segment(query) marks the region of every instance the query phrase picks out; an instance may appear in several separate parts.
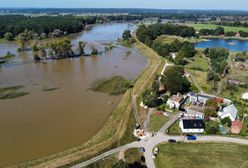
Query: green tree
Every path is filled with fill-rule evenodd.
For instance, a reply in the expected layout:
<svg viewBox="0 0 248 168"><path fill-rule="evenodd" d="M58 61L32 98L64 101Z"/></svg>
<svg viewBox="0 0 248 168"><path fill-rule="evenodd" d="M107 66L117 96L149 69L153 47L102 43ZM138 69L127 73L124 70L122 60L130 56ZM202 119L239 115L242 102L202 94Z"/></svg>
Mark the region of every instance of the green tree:
<svg viewBox="0 0 248 168"><path fill-rule="evenodd" d="M64 40L61 40L54 42L48 44L48 45L50 49L52 54L57 58L65 58L70 57L74 55L71 44L71 41L67 39L62 39Z"/></svg>
<svg viewBox="0 0 248 168"><path fill-rule="evenodd" d="M44 59L47 57L47 53L44 47L41 47L39 51L39 56Z"/></svg>
<svg viewBox="0 0 248 168"><path fill-rule="evenodd" d="M228 125L226 126L231 127L232 123L231 119L228 117L224 117L226 118L221 119L221 123L224 125Z"/></svg>
<svg viewBox="0 0 248 168"><path fill-rule="evenodd" d="M128 168L128 164L124 161L122 160L120 160L116 162L110 167L113 168Z"/></svg>
<svg viewBox="0 0 248 168"><path fill-rule="evenodd" d="M91 48L92 50L91 55L97 55L98 53L98 51L95 46L92 46Z"/></svg>
<svg viewBox="0 0 248 168"><path fill-rule="evenodd" d="M171 94L176 94L178 92L185 93L189 91L190 85L189 81L187 79L184 75L184 71L183 67L179 66L169 66L166 70L163 77L162 78L162 82L167 89L170 93Z"/></svg>
<svg viewBox="0 0 248 168"><path fill-rule="evenodd" d="M14 37L13 33L9 32L7 32L4 34L4 38L9 41L11 41L15 38Z"/></svg>
<svg viewBox="0 0 248 168"><path fill-rule="evenodd" d="M219 124L217 122L213 121L208 121L210 122L206 122L205 127L205 132L208 134L217 134L219 131Z"/></svg>
<svg viewBox="0 0 248 168"><path fill-rule="evenodd" d="M223 27L217 27L215 30L214 36L215 35L224 35L225 33L225 31Z"/></svg>
<svg viewBox="0 0 248 168"><path fill-rule="evenodd" d="M130 30L125 30L123 33L122 37L124 41L126 41L130 39L132 37L131 32Z"/></svg>
<svg viewBox="0 0 248 168"><path fill-rule="evenodd" d="M78 44L77 50L79 55L82 56L85 54L84 48L85 48L86 43L82 41L81 40Z"/></svg>

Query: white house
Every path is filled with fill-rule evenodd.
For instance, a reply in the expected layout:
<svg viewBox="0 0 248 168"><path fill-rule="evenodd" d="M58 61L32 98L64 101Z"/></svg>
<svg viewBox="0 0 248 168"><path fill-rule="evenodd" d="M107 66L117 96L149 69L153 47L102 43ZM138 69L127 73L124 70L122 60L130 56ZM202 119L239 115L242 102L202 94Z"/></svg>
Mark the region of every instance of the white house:
<svg viewBox="0 0 248 168"><path fill-rule="evenodd" d="M188 94L189 100L192 102L196 102L205 104L208 99L213 98L211 96L200 94L196 94L191 92L191 93Z"/></svg>
<svg viewBox="0 0 248 168"><path fill-rule="evenodd" d="M218 112L218 116L222 119L226 117L228 117L232 120L230 121L235 121L236 119L238 110L236 108L233 104L230 105L224 108Z"/></svg>
<svg viewBox="0 0 248 168"><path fill-rule="evenodd" d="M185 119L187 116L187 118L191 118L204 119L205 116L204 113L198 111L190 108L187 108L185 113L184 114Z"/></svg>
<svg viewBox="0 0 248 168"><path fill-rule="evenodd" d="M178 95L174 95L170 97L167 101L167 105L171 108L175 108L179 109L180 106L184 99L184 97L179 93L176 94Z"/></svg>
<svg viewBox="0 0 248 168"><path fill-rule="evenodd" d="M182 119L181 121L180 119L179 126L180 127L182 132L185 133L203 133L205 129L205 127L204 120L202 119Z"/></svg>

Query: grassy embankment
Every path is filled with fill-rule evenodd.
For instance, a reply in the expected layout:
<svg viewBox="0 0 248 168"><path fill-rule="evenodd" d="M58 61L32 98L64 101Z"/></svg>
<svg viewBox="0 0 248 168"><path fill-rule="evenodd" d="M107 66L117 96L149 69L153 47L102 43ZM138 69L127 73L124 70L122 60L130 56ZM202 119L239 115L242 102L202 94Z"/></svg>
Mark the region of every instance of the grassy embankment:
<svg viewBox="0 0 248 168"><path fill-rule="evenodd" d="M138 102L141 98L141 94L147 89L150 88L157 74L160 74L163 68L165 61L165 60L161 57L153 50L144 44L140 42L136 39L136 46L142 54L146 56L149 60L149 62L147 68L146 67L147 70L143 72L139 75L139 80L136 81L136 85L134 85L133 89L134 95L137 95ZM147 111L147 110L142 109L137 103L137 107L139 112L141 123L143 123L146 117Z"/></svg>
<svg viewBox="0 0 248 168"><path fill-rule="evenodd" d="M68 167L70 166L98 155L112 148L116 147L134 140L133 138L132 131L135 123L132 111L131 102L131 89L129 89L124 95L120 103L112 113L101 130L98 131L94 137L93 137L87 142L81 145L56 154L35 160L27 162L17 165L19 167ZM136 43L138 49L149 59L149 63L145 69L138 77L135 81L133 89L135 94L138 96L144 91L145 87L149 87L152 81L149 79L155 77L154 68L157 66L161 65L159 57L147 47L143 44L139 42Z"/></svg>
<svg viewBox="0 0 248 168"><path fill-rule="evenodd" d="M161 144L158 146L160 150L159 154L155 160L156 167L177 168L187 168L189 167L194 168L198 167L205 168L211 167L226 168L242 167L243 168L248 167L248 146L239 145L235 144L219 143L201 143L197 144L192 144Z"/></svg>
<svg viewBox="0 0 248 168"><path fill-rule="evenodd" d="M25 91L25 87L21 85L19 86L8 87L0 88L0 99L11 99L23 96L29 94L29 93Z"/></svg>

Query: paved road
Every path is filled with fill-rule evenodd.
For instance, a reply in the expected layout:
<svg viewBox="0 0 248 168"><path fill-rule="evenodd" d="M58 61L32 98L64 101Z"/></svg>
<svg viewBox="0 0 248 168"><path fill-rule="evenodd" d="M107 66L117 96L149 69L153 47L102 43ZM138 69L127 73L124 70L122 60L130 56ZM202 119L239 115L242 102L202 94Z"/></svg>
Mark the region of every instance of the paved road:
<svg viewBox="0 0 248 168"><path fill-rule="evenodd" d="M148 129L148 126L150 122L151 115L154 113L155 109L156 108L149 108L149 109L148 113L144 122L144 127L143 128L147 133Z"/></svg>
<svg viewBox="0 0 248 168"><path fill-rule="evenodd" d="M154 162L152 157L153 149L159 144L164 142L168 142L169 139L174 139L178 141L182 141L187 142L189 141L185 140L185 136L171 136L165 135L159 132L153 137L149 137L147 138L149 139L138 142L134 142L109 151L102 154L87 161L81 163L72 167L73 168L81 168L89 165L97 161L99 161L109 156L119 152L123 150L126 150L131 148L135 148L144 147L145 149L144 155L146 159L146 164L148 168L155 168ZM195 142L224 142L235 143L239 144L248 145L248 140L235 138L218 136L199 136Z"/></svg>

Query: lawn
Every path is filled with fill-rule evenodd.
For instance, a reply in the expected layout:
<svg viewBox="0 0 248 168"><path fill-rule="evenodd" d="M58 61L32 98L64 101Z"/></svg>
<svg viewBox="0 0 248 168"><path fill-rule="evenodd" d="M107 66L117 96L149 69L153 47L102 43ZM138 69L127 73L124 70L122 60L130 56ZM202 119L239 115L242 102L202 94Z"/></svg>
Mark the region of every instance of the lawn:
<svg viewBox="0 0 248 168"><path fill-rule="evenodd" d="M219 26L223 27L225 30L226 31L232 31L236 32L241 31L248 32L248 28L244 27L239 27L225 26L210 24L189 24L187 25L193 27L197 30L204 29L214 29Z"/></svg>
<svg viewBox="0 0 248 168"><path fill-rule="evenodd" d="M136 161L140 161L141 154L139 149L137 148L134 148L130 149L126 151L125 152L125 159L127 163L134 163Z"/></svg>
<svg viewBox="0 0 248 168"><path fill-rule="evenodd" d="M168 117L165 116L151 115L149 126L149 131L154 132L152 131L156 132L168 121Z"/></svg>
<svg viewBox="0 0 248 168"><path fill-rule="evenodd" d="M211 85L206 81L207 77L207 72L200 71L187 69L187 73L188 72L194 77L196 81L204 91L209 93L211 89Z"/></svg>
<svg viewBox="0 0 248 168"><path fill-rule="evenodd" d="M179 121L176 122L172 125L170 126L168 130L168 134L172 135L176 135L181 134L181 128L179 126Z"/></svg>
<svg viewBox="0 0 248 168"><path fill-rule="evenodd" d="M186 65L186 68L194 70L207 71L208 71L209 67L208 62L205 57L204 57L200 51L197 51L196 55L190 60L189 59L189 64Z"/></svg>
<svg viewBox="0 0 248 168"><path fill-rule="evenodd" d="M235 144L231 144L223 143L224 144L216 143L205 143L197 144L162 144L158 146L160 151L156 159L155 160L155 164L157 168L165 168L163 167L170 168L211 168L209 167L218 168L229 168L244 167L242 168L248 167L248 146L244 146Z"/></svg>
<svg viewBox="0 0 248 168"><path fill-rule="evenodd" d="M235 98L241 98L242 94L246 92L247 90L248 89L237 86L232 86L232 88L228 88L227 85L228 84L224 84L223 86L221 95L224 97L232 99Z"/></svg>
<svg viewBox="0 0 248 168"><path fill-rule="evenodd" d="M194 43L202 41L202 39L200 38L196 39L198 38L185 38L177 36L172 36L163 35L159 36L156 40L157 42L165 44L169 44L176 40L176 39L180 41L181 42L186 41Z"/></svg>

